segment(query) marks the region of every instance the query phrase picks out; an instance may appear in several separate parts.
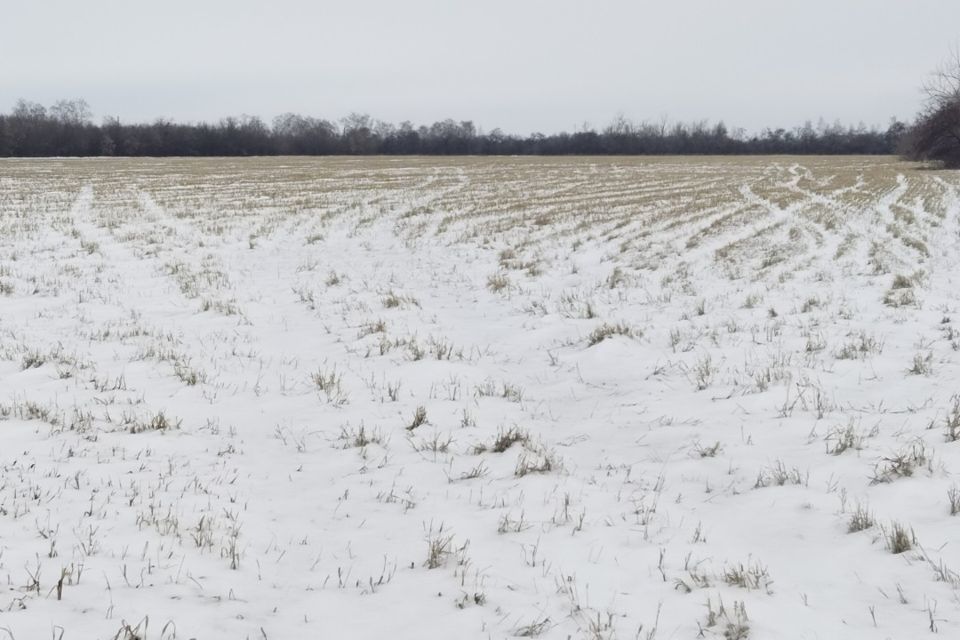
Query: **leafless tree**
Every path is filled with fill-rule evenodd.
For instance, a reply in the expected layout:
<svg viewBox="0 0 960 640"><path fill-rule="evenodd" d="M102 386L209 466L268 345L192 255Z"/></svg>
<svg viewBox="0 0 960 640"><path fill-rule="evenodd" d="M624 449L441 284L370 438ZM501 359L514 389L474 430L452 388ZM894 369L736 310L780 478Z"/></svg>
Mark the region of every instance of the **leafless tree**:
<svg viewBox="0 0 960 640"><path fill-rule="evenodd" d="M938 105L957 100L960 96L960 48L954 46L950 53L945 59L922 85L923 90L929 102Z"/></svg>
<svg viewBox="0 0 960 640"><path fill-rule="evenodd" d="M931 75L923 86L927 99L924 107L903 143L903 155L909 159L934 161L950 168L960 168L960 49L954 48L948 57Z"/></svg>
<svg viewBox="0 0 960 640"><path fill-rule="evenodd" d="M84 99L77 99L75 100L61 100L56 102L49 110L49 115L56 120L64 124L73 125L80 125L89 124L92 119L92 113L88 104Z"/></svg>

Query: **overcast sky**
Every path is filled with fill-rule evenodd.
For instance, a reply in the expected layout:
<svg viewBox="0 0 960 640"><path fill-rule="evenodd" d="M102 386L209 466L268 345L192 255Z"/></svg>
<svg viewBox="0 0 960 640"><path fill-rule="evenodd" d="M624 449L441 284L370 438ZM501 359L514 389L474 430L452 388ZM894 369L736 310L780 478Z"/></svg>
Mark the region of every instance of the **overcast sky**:
<svg viewBox="0 0 960 640"><path fill-rule="evenodd" d="M60 98L85 97L98 119L109 114L134 122L162 117L191 121L247 113L270 119L287 110L336 120L354 110L394 122L428 123L449 117L511 132L572 130L587 123L599 128L619 113L635 120L718 120L753 131L766 126L794 126L808 119L885 125L891 116L911 118L921 104L920 83L960 40L960 0L367 0L152 0L0 0L0 110L8 111L19 97L48 104Z"/></svg>

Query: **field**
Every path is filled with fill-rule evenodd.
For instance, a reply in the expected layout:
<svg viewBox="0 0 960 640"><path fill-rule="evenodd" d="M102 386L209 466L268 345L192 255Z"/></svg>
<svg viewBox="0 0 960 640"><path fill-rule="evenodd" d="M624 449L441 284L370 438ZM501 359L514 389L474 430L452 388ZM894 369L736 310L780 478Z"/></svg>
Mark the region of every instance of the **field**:
<svg viewBox="0 0 960 640"><path fill-rule="evenodd" d="M733 639L958 637L960 627L960 285L960 176L885 158L773 158L56 160L0 162L0 639L358 638Z"/></svg>

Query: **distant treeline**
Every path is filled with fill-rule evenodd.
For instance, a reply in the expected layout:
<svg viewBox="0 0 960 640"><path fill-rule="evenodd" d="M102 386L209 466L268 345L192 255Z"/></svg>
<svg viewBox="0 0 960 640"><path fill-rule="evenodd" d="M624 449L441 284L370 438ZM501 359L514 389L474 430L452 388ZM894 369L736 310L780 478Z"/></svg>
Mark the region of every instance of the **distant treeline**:
<svg viewBox="0 0 960 640"><path fill-rule="evenodd" d="M723 123L635 123L620 117L599 131L586 127L573 133L510 135L497 129L484 133L469 121L444 120L425 127L405 122L397 126L354 113L338 122L294 114L280 115L269 125L256 116L229 117L214 123L178 123L163 119L150 123L125 123L110 117L95 125L89 107L83 100L60 101L50 107L21 100L9 114L0 114L0 157L85 156L180 156L345 155L547 155L788 154L894 154L908 126L895 120L885 129L809 123L792 129L768 129L750 136L739 130L731 132Z"/></svg>

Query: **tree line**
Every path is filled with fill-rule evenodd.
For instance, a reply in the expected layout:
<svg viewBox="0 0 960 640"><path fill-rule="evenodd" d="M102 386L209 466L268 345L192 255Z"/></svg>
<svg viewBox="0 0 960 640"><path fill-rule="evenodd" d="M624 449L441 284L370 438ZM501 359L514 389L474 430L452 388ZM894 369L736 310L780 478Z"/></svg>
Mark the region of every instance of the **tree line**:
<svg viewBox="0 0 960 640"><path fill-rule="evenodd" d="M742 130L729 130L723 123L635 122L619 116L600 130L585 126L571 133L512 135L497 129L484 133L470 121L443 120L424 127L407 122L396 125L354 113L337 122L291 113L278 116L269 125L256 116L227 117L214 123L179 123L161 118L151 123L125 123L112 116L95 125L90 108L84 100L61 100L48 107L20 99L9 113L0 114L0 157L89 156L245 156L272 155L630 155L705 154L712 155L758 154L895 154L909 127L895 119L885 128L808 122L792 129L766 129L750 136Z"/></svg>

